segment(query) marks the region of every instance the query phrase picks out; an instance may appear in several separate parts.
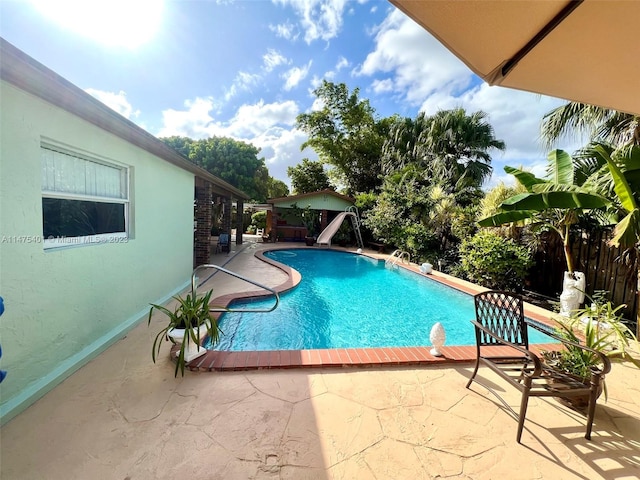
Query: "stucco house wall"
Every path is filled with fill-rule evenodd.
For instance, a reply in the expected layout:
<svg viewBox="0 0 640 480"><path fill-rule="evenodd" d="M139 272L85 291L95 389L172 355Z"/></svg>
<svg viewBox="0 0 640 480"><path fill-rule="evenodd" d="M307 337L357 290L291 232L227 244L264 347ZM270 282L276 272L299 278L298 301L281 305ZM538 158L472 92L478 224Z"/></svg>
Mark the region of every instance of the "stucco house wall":
<svg viewBox="0 0 640 480"><path fill-rule="evenodd" d="M0 87L1 110L0 150L0 294L4 299L6 310L0 322L3 353L1 365L9 374L0 387L2 417L14 415L94 355L119 338L144 315L150 302L162 302L185 287L190 277L193 255L193 221L194 175L10 84L2 81ZM127 166L130 173L130 230L128 239L116 239L111 243L84 244L52 249L44 249L43 236L41 145L44 141L90 157Z"/></svg>
<svg viewBox="0 0 640 480"><path fill-rule="evenodd" d="M207 260L210 247L211 207L213 195L242 204L248 195L196 165L159 140L35 60L0 37L0 292L6 309L0 320L0 341L2 345L1 369L9 372L0 385L0 423L5 423L110 345L124 336L128 330L146 317L150 303L162 304L189 286L192 269L199 256Z"/></svg>

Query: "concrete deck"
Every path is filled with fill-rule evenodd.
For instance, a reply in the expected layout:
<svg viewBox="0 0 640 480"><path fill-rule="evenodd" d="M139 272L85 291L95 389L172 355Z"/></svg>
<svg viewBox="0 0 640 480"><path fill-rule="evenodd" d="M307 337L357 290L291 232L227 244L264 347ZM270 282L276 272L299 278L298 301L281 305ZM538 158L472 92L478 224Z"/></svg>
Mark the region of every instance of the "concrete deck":
<svg viewBox="0 0 640 480"><path fill-rule="evenodd" d="M470 390L464 389L471 367L457 364L431 367L320 368L192 373L175 379L166 347L159 363L153 365L149 351L160 319L154 319L149 329L144 321L130 333L1 429L1 479L113 479L122 480L192 478L217 479L418 479L451 478L482 479L625 479L640 478L640 370L617 362L607 380L609 401L599 400L592 441L584 440L584 418L551 399L531 399L521 446L515 442L516 422L493 396L475 383ZM285 280L283 274L256 260L253 254L260 244L248 244L230 255L217 254L216 263L229 262L226 267L273 286ZM491 372L481 368L481 376L504 391L504 396L514 408L519 404L518 394ZM212 278L222 295L242 287L218 274Z"/></svg>

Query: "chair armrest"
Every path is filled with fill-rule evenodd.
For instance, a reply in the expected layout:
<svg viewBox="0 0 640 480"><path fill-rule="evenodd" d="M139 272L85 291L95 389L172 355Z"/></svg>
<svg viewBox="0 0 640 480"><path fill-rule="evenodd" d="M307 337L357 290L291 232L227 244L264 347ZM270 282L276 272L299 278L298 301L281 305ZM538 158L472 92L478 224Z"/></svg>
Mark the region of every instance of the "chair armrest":
<svg viewBox="0 0 640 480"><path fill-rule="evenodd" d="M519 345L509 342L498 335L475 320L470 320L476 329L481 331L490 336L503 345L510 347L524 354L534 365L534 370L530 373L526 374L527 376L536 377L540 376L542 372L542 363L538 356L529 350Z"/></svg>
<svg viewBox="0 0 640 480"><path fill-rule="evenodd" d="M602 352L581 344L571 341L556 334L551 331L540 326L532 322L525 321L528 325L549 337L565 345L568 345L582 349L598 356L602 365L602 370L595 375L601 376L605 375L611 371L611 360Z"/></svg>

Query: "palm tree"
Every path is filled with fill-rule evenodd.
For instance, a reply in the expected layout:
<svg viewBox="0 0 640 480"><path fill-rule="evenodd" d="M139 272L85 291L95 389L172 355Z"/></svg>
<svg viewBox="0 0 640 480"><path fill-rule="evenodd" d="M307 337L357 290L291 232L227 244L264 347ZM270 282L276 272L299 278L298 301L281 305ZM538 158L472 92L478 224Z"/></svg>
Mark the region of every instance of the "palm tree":
<svg viewBox="0 0 640 480"><path fill-rule="evenodd" d="M427 168L432 155L425 156L424 150L417 147L422 140L424 133L427 130L428 118L423 111L416 116L415 120L408 117L402 118L395 118L390 128L389 135L385 141L382 150L382 169L384 174L388 175L406 168L411 165L419 167L423 169Z"/></svg>
<svg viewBox="0 0 640 480"><path fill-rule="evenodd" d="M542 122L541 135L545 148L552 148L553 144L563 136L574 132L578 134L587 134L591 140L609 143L617 146L634 145L640 145L640 117L635 115L577 102L570 102L553 110L545 115Z"/></svg>
<svg viewBox="0 0 640 480"><path fill-rule="evenodd" d="M438 111L430 120L429 128L424 137L423 147L434 154L436 158L435 167L439 176L457 190L469 186L481 187L485 180L489 178L492 172L489 150L494 149L503 151L507 148L504 142L495 138L493 128L486 120L487 114L479 110L468 116L463 108Z"/></svg>
<svg viewBox="0 0 640 480"><path fill-rule="evenodd" d="M402 170L409 171L413 174L420 174L432 184L442 185L450 193L456 193L468 188L479 189L492 172L490 149L505 150L505 143L495 138L492 126L486 121L487 115L480 110L468 116L463 108L441 111L430 117L421 112L414 120L409 118L397 119L391 128L383 149L383 171L388 175Z"/></svg>

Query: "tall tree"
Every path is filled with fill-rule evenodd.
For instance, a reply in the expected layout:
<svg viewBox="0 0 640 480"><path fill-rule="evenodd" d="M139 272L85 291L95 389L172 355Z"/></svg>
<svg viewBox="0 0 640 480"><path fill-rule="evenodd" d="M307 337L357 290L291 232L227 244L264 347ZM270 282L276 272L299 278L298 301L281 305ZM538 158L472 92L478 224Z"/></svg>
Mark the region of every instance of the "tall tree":
<svg viewBox="0 0 640 480"><path fill-rule="evenodd" d="M433 155L420 146L428 129L429 119L424 112L420 112L415 119L407 117L392 117L388 135L383 145L382 152L382 169L384 174L390 174L404 169L411 165L424 169L428 168L433 159Z"/></svg>
<svg viewBox="0 0 640 480"><path fill-rule="evenodd" d="M492 174L490 150L505 150L504 142L495 138L493 129L486 119L486 114L480 111L467 115L464 109L459 109L441 111L430 117L421 112L414 120L407 118L394 118L389 135L383 147L382 154L383 170L387 175L397 170L419 175L433 184L439 184L449 193L454 193L462 204L475 202L482 195L473 195L474 191L478 193L483 183Z"/></svg>
<svg viewBox="0 0 640 480"><path fill-rule="evenodd" d="M640 116L634 115L578 102L569 102L549 112L543 117L541 129L541 137L545 147L552 148L554 143L564 136L574 134L585 134L593 141L609 143L619 147L627 145L640 145Z"/></svg>
<svg viewBox="0 0 640 480"><path fill-rule="evenodd" d="M381 148L388 130L390 121L386 120L378 121L375 117L375 111L368 100L359 99L359 88L354 89L352 93L344 83L334 84L325 80L314 92L322 107L318 110L308 113L300 114L297 118L297 127L308 134L308 140L302 144L301 149L311 147L316 151L323 162L334 166L340 179L344 182L349 194L353 194L371 191L379 187L381 183L380 175L381 171L380 158Z"/></svg>
<svg viewBox="0 0 640 480"><path fill-rule="evenodd" d="M487 114L479 110L468 116L463 108L456 109L439 111L430 119L429 128L424 137L423 148L435 156L434 168L437 173L453 191L458 191L466 187L473 187L480 188L484 182L491 176L492 171L490 149L505 151L506 146L504 142L495 138L493 128L486 120Z"/></svg>
<svg viewBox="0 0 640 480"><path fill-rule="evenodd" d="M286 183L280 180L270 177L269 184L268 193L267 198L279 198L284 197L289 195L289 189Z"/></svg>
<svg viewBox="0 0 640 480"><path fill-rule="evenodd" d="M263 202L267 199L269 184L269 175L264 158L258 158L259 149L248 143L225 137L212 137L207 139L195 140L185 137L175 136L161 139L167 144L188 158L189 160L249 195L252 200Z"/></svg>
<svg viewBox="0 0 640 480"><path fill-rule="evenodd" d="M323 163L319 161L312 161L305 157L300 164L287 168L287 174L291 179L291 183L295 194L300 194L313 192L325 189L331 188L329 178L323 167Z"/></svg>

